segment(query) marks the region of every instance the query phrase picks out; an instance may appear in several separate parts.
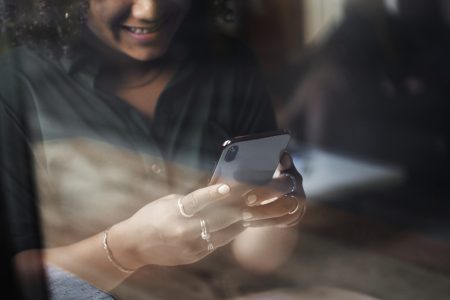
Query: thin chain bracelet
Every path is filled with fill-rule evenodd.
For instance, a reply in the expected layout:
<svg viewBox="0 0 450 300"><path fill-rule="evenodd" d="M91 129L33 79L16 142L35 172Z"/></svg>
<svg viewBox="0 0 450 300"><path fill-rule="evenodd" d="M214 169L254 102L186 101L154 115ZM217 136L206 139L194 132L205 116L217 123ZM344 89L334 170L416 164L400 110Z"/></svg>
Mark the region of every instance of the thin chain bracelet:
<svg viewBox="0 0 450 300"><path fill-rule="evenodd" d="M108 241L108 233L109 229L104 231L103 240L103 247L106 253L107 257L107 258L113 266L122 272L125 273L130 274L137 270L134 270L125 268L122 266L115 260L111 251L109 248Z"/></svg>

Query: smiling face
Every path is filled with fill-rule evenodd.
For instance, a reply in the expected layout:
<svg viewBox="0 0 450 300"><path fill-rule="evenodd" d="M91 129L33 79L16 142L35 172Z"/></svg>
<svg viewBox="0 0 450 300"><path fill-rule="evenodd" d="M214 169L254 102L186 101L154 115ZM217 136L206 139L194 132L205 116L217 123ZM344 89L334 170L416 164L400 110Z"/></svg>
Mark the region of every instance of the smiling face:
<svg viewBox="0 0 450 300"><path fill-rule="evenodd" d="M175 34L189 9L191 0L88 0L90 5L87 24L90 30L102 41L110 48L135 60L146 62L160 57L166 53Z"/></svg>

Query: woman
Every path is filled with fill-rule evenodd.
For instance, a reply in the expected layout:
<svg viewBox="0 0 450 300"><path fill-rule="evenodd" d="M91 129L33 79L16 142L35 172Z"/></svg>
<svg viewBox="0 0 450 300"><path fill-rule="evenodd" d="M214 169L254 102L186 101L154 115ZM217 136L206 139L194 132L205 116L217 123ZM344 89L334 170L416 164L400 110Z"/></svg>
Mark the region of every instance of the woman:
<svg viewBox="0 0 450 300"><path fill-rule="evenodd" d="M219 154L221 143L229 137L272 130L276 127L270 103L250 54L236 42L214 36L207 30L206 1L172 0L89 0L63 7L48 1L35 2L43 22L31 24L36 30L30 38L38 41L33 45L16 49L2 58L1 65L6 75L0 84L2 109L3 145L15 144L21 151L6 149L2 162L7 178L15 178L6 199L13 204L11 210L20 215L13 223L18 261L22 255L39 246L34 236L28 237L26 229L35 223L25 214L34 198L31 181L24 176L32 166L35 170L45 247L44 258L50 269L50 285L53 296L76 292L73 274L92 285L89 292L112 291L117 295L134 299L151 295L168 298L173 285L161 291L157 283L157 267L180 266L198 263L208 256L219 259L220 248L233 242L232 251L237 262L248 268L265 271L275 268L293 247L292 232L304 213L301 179L288 154L284 155L278 171L283 174L264 187L254 188L221 184L206 186L206 181ZM6 21L6 26L16 29L18 41L26 39L27 30L21 31ZM4 19L20 10L4 5ZM29 164L17 163L27 157L29 148L34 156ZM274 238L285 243L285 247L273 247ZM264 200L278 199L264 206Z"/></svg>

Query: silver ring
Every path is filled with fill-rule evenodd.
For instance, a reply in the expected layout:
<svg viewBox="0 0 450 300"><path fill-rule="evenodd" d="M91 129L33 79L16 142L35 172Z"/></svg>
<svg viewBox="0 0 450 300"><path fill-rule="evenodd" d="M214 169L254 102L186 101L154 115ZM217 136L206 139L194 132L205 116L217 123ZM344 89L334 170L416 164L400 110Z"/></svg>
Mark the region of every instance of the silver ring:
<svg viewBox="0 0 450 300"><path fill-rule="evenodd" d="M211 235L207 229L206 223L207 222L203 219L200 220L201 230L201 238L207 242L208 243L207 248L208 251L210 252L214 251L215 248L213 244L211 239Z"/></svg>
<svg viewBox="0 0 450 300"><path fill-rule="evenodd" d="M215 250L215 248L213 244L212 241L208 241L207 249L210 253L211 252Z"/></svg>
<svg viewBox="0 0 450 300"><path fill-rule="evenodd" d="M203 219L201 219L200 222L202 232L201 233L201 237L202 239L207 241L211 239L211 235L209 233L207 229L205 220Z"/></svg>
<svg viewBox="0 0 450 300"><path fill-rule="evenodd" d="M292 183L291 189L289 193L292 193L296 191L297 189L297 183L296 178L292 175L288 173L283 173L282 175L286 177L289 177Z"/></svg>
<svg viewBox="0 0 450 300"><path fill-rule="evenodd" d="M209 233L207 228L206 227L206 223L205 219L201 219L200 221L200 225L202 228L202 232L200 236L206 241L211 239L211 235Z"/></svg>
<svg viewBox="0 0 450 300"><path fill-rule="evenodd" d="M178 202L178 206L180 213L183 217L190 218L194 216L194 214L187 214L184 209L184 206L181 201L184 198L179 198L177 204Z"/></svg>
<svg viewBox="0 0 450 300"><path fill-rule="evenodd" d="M297 197L296 197L292 195L288 195L289 197L294 198L297 200L297 204L295 208L292 211L288 212L289 215L293 215L294 214L300 209L300 202Z"/></svg>
<svg viewBox="0 0 450 300"><path fill-rule="evenodd" d="M299 215L292 223L287 224L287 226L292 226L298 224L303 218L306 212L306 207L305 203L302 207L301 213Z"/></svg>

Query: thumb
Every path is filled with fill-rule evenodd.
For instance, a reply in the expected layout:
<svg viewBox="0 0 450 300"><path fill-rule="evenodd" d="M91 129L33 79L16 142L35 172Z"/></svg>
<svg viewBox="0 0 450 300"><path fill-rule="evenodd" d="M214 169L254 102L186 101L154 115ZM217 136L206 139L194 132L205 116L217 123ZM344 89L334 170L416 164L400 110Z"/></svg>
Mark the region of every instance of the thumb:
<svg viewBox="0 0 450 300"><path fill-rule="evenodd" d="M292 169L295 169L295 166L292 157L290 153L286 151L284 151L281 156L280 160L279 171L281 172L285 172Z"/></svg>

